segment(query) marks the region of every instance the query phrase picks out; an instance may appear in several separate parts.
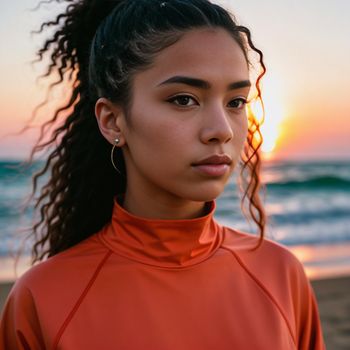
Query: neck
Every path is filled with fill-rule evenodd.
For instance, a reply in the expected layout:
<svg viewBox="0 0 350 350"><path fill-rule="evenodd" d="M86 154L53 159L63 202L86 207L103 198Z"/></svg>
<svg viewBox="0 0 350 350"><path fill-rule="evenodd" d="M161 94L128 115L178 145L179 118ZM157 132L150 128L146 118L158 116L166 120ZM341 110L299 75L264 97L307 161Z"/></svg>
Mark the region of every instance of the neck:
<svg viewBox="0 0 350 350"><path fill-rule="evenodd" d="M201 202L179 199L173 200L161 198L155 198L144 193L135 195L132 191L127 190L122 205L128 212L134 215L145 218L152 219L177 220L186 219L193 219L205 215L207 210L205 202Z"/></svg>

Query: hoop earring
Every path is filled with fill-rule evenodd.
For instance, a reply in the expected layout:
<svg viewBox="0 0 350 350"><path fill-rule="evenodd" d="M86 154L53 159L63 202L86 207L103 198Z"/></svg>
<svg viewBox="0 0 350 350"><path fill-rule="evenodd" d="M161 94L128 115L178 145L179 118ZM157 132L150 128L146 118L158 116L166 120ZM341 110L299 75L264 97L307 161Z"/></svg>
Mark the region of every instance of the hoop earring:
<svg viewBox="0 0 350 350"><path fill-rule="evenodd" d="M114 151L116 146L120 143L120 139L118 138L117 137L114 141L114 144L111 151L111 162L115 170L120 174L121 174L120 170L117 168L114 162Z"/></svg>

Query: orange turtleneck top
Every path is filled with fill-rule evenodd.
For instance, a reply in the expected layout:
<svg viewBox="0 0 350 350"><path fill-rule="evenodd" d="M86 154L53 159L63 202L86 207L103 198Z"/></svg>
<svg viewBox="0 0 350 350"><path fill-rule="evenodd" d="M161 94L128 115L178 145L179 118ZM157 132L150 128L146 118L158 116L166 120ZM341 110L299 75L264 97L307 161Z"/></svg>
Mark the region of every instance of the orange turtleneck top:
<svg viewBox="0 0 350 350"><path fill-rule="evenodd" d="M115 200L111 222L98 232L79 244L31 268L17 281L8 298L2 317L0 329L0 349L13 350L19 349L106 350L218 350L272 350L325 350L315 296L301 264L294 255L281 245L266 239L257 251L249 250L257 244L257 237L221 226L213 219L214 202L208 215L196 219L184 220L151 220L133 216L120 207Z"/></svg>

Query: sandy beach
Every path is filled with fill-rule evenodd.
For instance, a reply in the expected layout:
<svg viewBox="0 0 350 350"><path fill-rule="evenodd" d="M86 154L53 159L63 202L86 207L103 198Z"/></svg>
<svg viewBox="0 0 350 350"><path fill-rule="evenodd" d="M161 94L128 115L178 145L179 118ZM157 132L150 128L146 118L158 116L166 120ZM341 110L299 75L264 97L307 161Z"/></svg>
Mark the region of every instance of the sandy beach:
<svg viewBox="0 0 350 350"><path fill-rule="evenodd" d="M350 349L350 276L330 278L315 280L311 280L318 302L324 336L326 342L327 350L346 350ZM1 282L0 285L0 309L2 310L4 302L11 287L12 283Z"/></svg>
<svg viewBox="0 0 350 350"><path fill-rule="evenodd" d="M350 350L350 276L342 277L314 280L311 281L311 282L315 292L319 307L319 310L322 324L324 337L326 342L327 350Z"/></svg>
<svg viewBox="0 0 350 350"><path fill-rule="evenodd" d="M13 284L14 283L6 282L0 282L0 307L1 313L3 308L3 307L6 300L8 294Z"/></svg>

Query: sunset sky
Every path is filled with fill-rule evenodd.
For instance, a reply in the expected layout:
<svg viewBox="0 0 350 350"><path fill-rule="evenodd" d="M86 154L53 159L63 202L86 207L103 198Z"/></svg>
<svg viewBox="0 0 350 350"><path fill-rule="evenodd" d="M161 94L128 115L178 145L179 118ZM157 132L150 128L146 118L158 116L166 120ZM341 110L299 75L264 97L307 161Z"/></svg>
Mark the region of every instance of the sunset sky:
<svg viewBox="0 0 350 350"><path fill-rule="evenodd" d="M348 18L350 11L350 0L291 0L287 1L267 0L221 0L216 2L224 5L234 13L241 24L245 25L252 31L254 44L264 52L268 72L263 83L263 95L267 109L266 120L263 129L265 140L264 150L273 148L270 157L278 159L303 159L308 158L319 159L350 158L350 37L350 26ZM35 130L16 136L7 135L19 131L30 117L32 109L40 102L44 95L43 83L36 84L35 79L40 71L40 66L31 67L30 63L42 37L32 37L29 30L36 29L42 20L53 16L44 8L38 12L28 11L36 6L37 1L29 0L13 0L0 3L1 84L0 89L0 158L28 157L31 144L35 138Z"/></svg>

